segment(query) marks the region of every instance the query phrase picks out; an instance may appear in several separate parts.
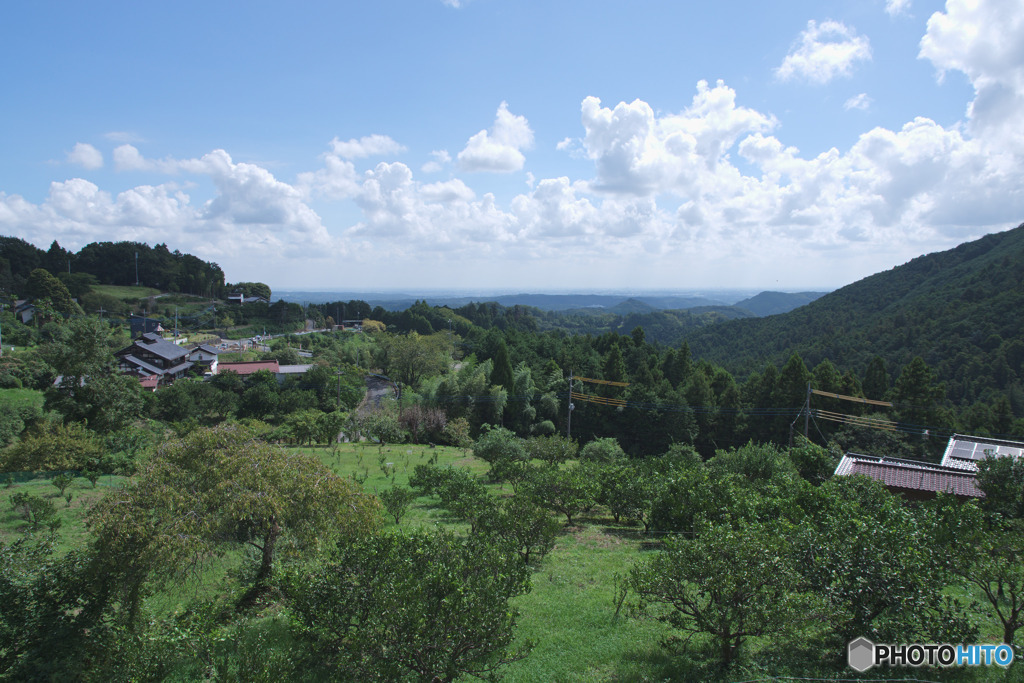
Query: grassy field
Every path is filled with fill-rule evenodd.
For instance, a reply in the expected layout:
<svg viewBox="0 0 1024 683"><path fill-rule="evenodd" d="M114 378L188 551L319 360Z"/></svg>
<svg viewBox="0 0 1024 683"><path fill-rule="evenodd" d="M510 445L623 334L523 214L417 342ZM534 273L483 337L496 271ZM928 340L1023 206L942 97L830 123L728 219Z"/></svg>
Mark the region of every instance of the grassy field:
<svg viewBox="0 0 1024 683"><path fill-rule="evenodd" d="M12 486L9 482L0 491L0 540L9 544L31 530L31 524L12 508L11 499L14 494L24 492L49 500L56 508L61 524L57 536L59 550L66 550L82 547L87 543L87 533L84 521L85 514L89 507L104 494L109 487L119 485L121 478L107 475L100 477L95 488L86 478L77 477L65 491L73 496L69 505L48 477L19 475Z"/></svg>
<svg viewBox="0 0 1024 683"><path fill-rule="evenodd" d="M113 297L130 303L134 303L140 299L158 295L162 292L159 289L141 286L94 285L91 290L97 293Z"/></svg>

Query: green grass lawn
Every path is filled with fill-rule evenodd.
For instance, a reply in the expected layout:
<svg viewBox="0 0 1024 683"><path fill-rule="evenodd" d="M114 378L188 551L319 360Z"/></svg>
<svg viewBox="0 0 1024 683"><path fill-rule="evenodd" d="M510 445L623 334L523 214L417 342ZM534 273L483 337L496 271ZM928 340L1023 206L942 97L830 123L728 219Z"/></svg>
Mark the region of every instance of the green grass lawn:
<svg viewBox="0 0 1024 683"><path fill-rule="evenodd" d="M75 548L83 547L88 541L85 523L85 515L89 507L103 495L110 487L119 485L122 478L108 475L101 476L95 488L83 477L77 477L66 490L72 497L70 505L47 476L34 476L18 475L14 484L0 488L0 541L10 543L32 531L31 524L12 508L11 499L15 493L26 492L52 502L61 521L61 525L56 536L58 552L62 552ZM42 528L33 533L47 533Z"/></svg>
<svg viewBox="0 0 1024 683"><path fill-rule="evenodd" d="M94 285L91 290L97 293L113 297L125 301L129 303L133 303L139 299L158 295L162 292L156 288L141 286Z"/></svg>

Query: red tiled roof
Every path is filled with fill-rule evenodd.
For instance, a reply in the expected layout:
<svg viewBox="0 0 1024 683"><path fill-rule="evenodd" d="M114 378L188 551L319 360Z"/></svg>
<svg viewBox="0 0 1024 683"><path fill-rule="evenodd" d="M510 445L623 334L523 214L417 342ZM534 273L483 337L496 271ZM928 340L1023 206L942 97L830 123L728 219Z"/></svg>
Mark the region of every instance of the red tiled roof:
<svg viewBox="0 0 1024 683"><path fill-rule="evenodd" d="M219 372L235 372L240 375L244 376L249 375L261 370L267 370L273 373L279 373L279 363L276 359L271 361L258 361L236 362L227 363L223 362L219 363Z"/></svg>
<svg viewBox="0 0 1024 683"><path fill-rule="evenodd" d="M892 489L899 489L907 491L946 492L959 496L981 498L986 494L977 487L975 472L960 471L927 463L920 463L903 460L887 459L869 456L862 456L847 454L835 473L842 475L860 474L880 482Z"/></svg>

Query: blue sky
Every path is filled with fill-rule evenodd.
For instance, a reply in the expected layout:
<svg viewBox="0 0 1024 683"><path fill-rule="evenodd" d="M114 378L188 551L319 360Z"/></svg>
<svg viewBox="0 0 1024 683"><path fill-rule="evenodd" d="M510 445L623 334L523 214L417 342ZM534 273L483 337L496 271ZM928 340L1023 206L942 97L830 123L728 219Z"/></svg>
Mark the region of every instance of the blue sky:
<svg viewBox="0 0 1024 683"><path fill-rule="evenodd" d="M718 3L488 0L383 0L371 3L302 2L18 3L6 8L0 32L0 59L6 66L0 121L0 234L20 236L44 248L54 239L72 250L92 241L136 240L167 245L220 263L230 281L261 280L276 288L603 290L609 289L834 288L910 259L1024 222L1024 6L1016 0Z"/></svg>

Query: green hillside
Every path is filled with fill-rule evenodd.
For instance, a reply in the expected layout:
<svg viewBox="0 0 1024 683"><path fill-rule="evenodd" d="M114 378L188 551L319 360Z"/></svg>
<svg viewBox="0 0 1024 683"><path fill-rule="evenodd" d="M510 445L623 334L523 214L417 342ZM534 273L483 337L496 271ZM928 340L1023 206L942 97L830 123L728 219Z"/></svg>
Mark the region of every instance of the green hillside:
<svg viewBox="0 0 1024 683"><path fill-rule="evenodd" d="M1015 229L985 237L944 252L919 257L906 264L869 277L824 296L796 310L769 318L743 319L688 331L686 337L695 357L709 359L740 375L761 368L766 361L782 365L794 350L812 367L826 358L840 367L852 368L862 376L872 357L881 356L890 373L920 355L947 385L947 398L962 406L1007 391L1017 413L1024 407L1024 344L1021 340L1024 324L1019 312L1024 304L1024 225Z"/></svg>

